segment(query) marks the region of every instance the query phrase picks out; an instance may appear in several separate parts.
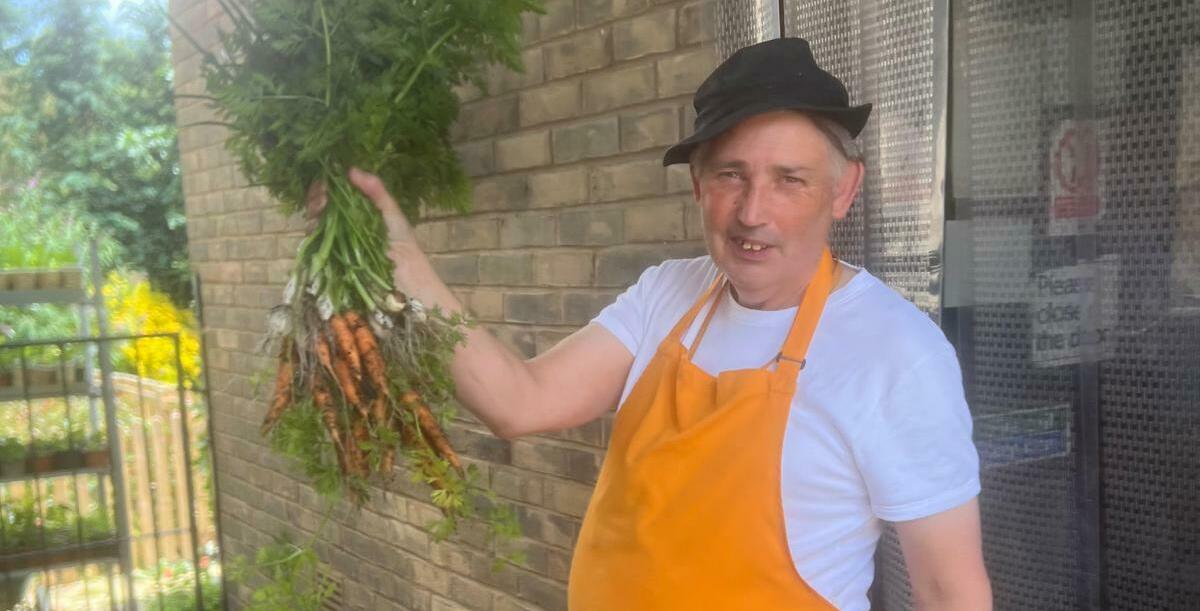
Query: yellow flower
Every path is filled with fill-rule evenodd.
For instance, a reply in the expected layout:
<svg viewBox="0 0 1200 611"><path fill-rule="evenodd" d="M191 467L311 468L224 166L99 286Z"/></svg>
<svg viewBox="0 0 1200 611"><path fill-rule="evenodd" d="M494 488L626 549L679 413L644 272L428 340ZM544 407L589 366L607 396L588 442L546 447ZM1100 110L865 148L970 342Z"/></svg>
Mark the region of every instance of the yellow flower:
<svg viewBox="0 0 1200 611"><path fill-rule="evenodd" d="M114 332L135 335L143 335L161 333L179 333L179 372L173 340L169 337L145 338L123 344L119 349L118 367L141 376L171 383L177 382L181 372L183 383L190 388L200 374L199 342L193 313L189 310L177 308L165 294L154 290L145 279L128 277L112 271L104 288L104 295Z"/></svg>

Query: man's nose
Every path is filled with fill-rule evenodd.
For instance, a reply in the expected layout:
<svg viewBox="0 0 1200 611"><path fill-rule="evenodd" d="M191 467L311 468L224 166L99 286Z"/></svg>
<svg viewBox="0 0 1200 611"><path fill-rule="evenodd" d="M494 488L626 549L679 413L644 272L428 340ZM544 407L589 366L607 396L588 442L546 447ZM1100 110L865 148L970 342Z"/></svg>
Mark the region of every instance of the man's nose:
<svg viewBox="0 0 1200 611"><path fill-rule="evenodd" d="M748 180L739 200L737 210L737 220L745 226L751 227L765 224L765 211L767 194L765 189L755 181Z"/></svg>

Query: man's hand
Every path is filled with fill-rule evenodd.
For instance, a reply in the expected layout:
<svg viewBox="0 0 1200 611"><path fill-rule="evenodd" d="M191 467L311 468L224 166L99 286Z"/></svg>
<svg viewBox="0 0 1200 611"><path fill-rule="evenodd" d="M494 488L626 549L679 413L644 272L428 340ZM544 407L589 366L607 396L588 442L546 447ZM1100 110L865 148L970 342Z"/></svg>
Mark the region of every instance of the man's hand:
<svg viewBox="0 0 1200 611"><path fill-rule="evenodd" d="M306 193L304 217L306 222L306 233L312 233L316 228L319 218L327 203L327 196L326 185L323 180L317 180L310 184Z"/></svg>
<svg viewBox="0 0 1200 611"><path fill-rule="evenodd" d="M389 244L398 243L415 243L414 235L410 225L392 196L378 176L352 167L348 173L349 180L357 188L374 204L381 213L387 230L387 239ZM311 232L315 227L317 220L327 204L327 188L324 181L319 180L312 183L307 190L305 206L305 217L307 221L307 231Z"/></svg>
<svg viewBox="0 0 1200 611"><path fill-rule="evenodd" d="M983 561L979 511L977 498L960 506L922 519L894 523L908 570L916 608L920 611L991 611L992 597L989 581Z"/></svg>
<svg viewBox="0 0 1200 611"><path fill-rule="evenodd" d="M386 229L387 249L386 254L393 264L393 282L397 290L407 296L416 298L424 305L437 307L447 312L462 312L463 307L451 291L442 283L428 259L416 241L414 231L396 202L379 177L353 167L348 174L349 181L366 196L381 213ZM321 180L311 184L306 194L305 215L309 233L313 230L327 203L327 185Z"/></svg>
<svg viewBox="0 0 1200 611"><path fill-rule="evenodd" d="M388 249L386 253L395 267L394 282L397 288L406 294L417 296L428 305L436 304L447 310L461 310L460 306L447 291L430 291L421 283L429 283L431 276L436 280L424 254L417 243L413 230L396 202L378 176L352 167L348 174L349 181L366 196L381 213L386 229ZM309 233L315 228L317 220L327 204L327 189L324 181L317 181L311 184L306 194L305 216Z"/></svg>
<svg viewBox="0 0 1200 611"><path fill-rule="evenodd" d="M397 245L409 245L416 247L415 237L412 228L399 207L378 176L360 170L353 167L349 172L349 178L352 184L368 197L381 213L386 227L389 246L393 247Z"/></svg>

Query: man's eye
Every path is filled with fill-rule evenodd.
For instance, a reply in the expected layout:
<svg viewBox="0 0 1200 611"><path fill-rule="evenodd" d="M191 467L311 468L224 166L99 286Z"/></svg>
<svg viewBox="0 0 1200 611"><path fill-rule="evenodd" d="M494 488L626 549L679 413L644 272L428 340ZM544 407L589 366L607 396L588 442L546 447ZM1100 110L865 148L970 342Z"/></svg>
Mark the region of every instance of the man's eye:
<svg viewBox="0 0 1200 611"><path fill-rule="evenodd" d="M728 179L737 179L741 176L739 172L730 170L718 172L718 177Z"/></svg>
<svg viewBox="0 0 1200 611"><path fill-rule="evenodd" d="M791 184L805 184L805 181L801 178L794 176L783 176L783 182Z"/></svg>

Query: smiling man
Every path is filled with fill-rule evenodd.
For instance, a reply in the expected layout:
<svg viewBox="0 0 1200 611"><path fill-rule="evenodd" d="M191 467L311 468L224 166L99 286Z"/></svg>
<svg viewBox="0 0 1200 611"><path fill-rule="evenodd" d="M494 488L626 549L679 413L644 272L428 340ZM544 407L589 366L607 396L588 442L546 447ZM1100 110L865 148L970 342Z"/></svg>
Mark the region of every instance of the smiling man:
<svg viewBox="0 0 1200 611"><path fill-rule="evenodd" d="M982 559L978 507L978 461L955 352L929 318L864 270L836 260L828 247L831 224L846 216L865 174L853 140L866 123L871 106L851 107L843 84L816 65L805 40L784 38L744 48L722 63L697 91L695 134L668 150L663 164L690 163L694 196L702 214L708 256L655 265L590 324L538 357L524 362L482 329L473 329L452 363L460 401L498 434L506 438L582 425L618 406L612 440L574 552L568 600L572 611L867 609L874 555L884 522L895 523L919 610L990 610L991 592ZM462 307L436 276L390 197L373 176L352 172L351 179L384 211L399 289L427 303L458 311Z"/></svg>

